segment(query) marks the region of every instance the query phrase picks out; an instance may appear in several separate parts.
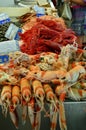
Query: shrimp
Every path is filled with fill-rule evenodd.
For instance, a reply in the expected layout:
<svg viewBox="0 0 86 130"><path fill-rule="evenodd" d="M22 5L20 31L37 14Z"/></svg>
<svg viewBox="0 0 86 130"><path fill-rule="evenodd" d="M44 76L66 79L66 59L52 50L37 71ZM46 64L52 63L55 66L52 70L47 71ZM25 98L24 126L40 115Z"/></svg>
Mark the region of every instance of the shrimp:
<svg viewBox="0 0 86 130"><path fill-rule="evenodd" d="M33 71L29 73L28 74L26 77L27 79L34 78L40 80L42 82L49 82L54 79L59 78L60 79L65 77L66 73L66 71L65 70L61 70L53 71L47 70L49 71Z"/></svg>
<svg viewBox="0 0 86 130"><path fill-rule="evenodd" d="M25 78L22 78L20 82L21 90L22 100L25 100L25 102L29 102L31 97L31 89L29 81Z"/></svg>
<svg viewBox="0 0 86 130"><path fill-rule="evenodd" d="M6 102L9 106L10 105L11 97L11 86L7 85L8 86L3 86L1 94L1 98L2 102Z"/></svg>
<svg viewBox="0 0 86 130"><path fill-rule="evenodd" d="M44 105L43 101L44 102L45 93L42 85L40 81L38 80L34 80L32 83L32 87L35 98L41 108L43 109Z"/></svg>
<svg viewBox="0 0 86 130"><path fill-rule="evenodd" d="M14 109L19 105L20 101L20 91L19 86L13 86L12 91L12 104L14 108Z"/></svg>
<svg viewBox="0 0 86 130"><path fill-rule="evenodd" d="M45 93L46 100L50 103L54 105L54 107L56 107L57 108L56 104L57 106L56 101L56 97L50 85L48 84L44 84L43 86Z"/></svg>
<svg viewBox="0 0 86 130"><path fill-rule="evenodd" d="M69 82L73 83L77 81L80 75L81 74L85 74L86 72L84 67L80 65L77 65L77 66L73 68L68 72L66 73L66 77L65 78L67 79L64 79L68 82Z"/></svg>
<svg viewBox="0 0 86 130"><path fill-rule="evenodd" d="M7 114L8 108L10 106L11 102L11 86L7 85L8 86L3 86L1 93L1 97L2 107L2 112L6 118Z"/></svg>

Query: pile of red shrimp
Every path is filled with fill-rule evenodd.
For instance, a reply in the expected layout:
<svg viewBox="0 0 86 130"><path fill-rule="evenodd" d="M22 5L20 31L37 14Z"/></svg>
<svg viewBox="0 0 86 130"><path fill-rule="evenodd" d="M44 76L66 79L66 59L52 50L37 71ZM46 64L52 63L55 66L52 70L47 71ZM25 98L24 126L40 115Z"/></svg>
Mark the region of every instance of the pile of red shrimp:
<svg viewBox="0 0 86 130"><path fill-rule="evenodd" d="M68 29L59 22L57 22L51 19L50 20L46 20L39 18L37 18L37 22L36 24L32 26L32 28L27 30L23 33L20 34L20 39L23 43L20 47L21 51L28 54L37 54L43 52L54 52L59 53L62 46L69 44L73 44L73 43L76 39L75 33L70 29Z"/></svg>

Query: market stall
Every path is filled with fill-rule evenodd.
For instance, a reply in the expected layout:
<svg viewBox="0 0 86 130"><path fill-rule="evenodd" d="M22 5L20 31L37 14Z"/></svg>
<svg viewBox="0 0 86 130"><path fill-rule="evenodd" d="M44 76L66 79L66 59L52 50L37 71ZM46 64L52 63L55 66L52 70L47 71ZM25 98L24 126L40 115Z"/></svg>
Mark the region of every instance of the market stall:
<svg viewBox="0 0 86 130"><path fill-rule="evenodd" d="M24 129L37 130L47 129L56 130L54 129L63 130L74 130L79 129L77 130L82 130L86 129L85 121L86 119L86 101L85 103L86 95L86 50L76 43L77 37L74 31L67 28L63 19L58 16L57 10L50 7L44 7L36 5L34 8L30 7L26 8L4 8L6 7L0 8L1 25L0 25L2 29L0 35L1 44L0 49L1 54L0 65L0 91L1 119L1 123L0 127L5 129L5 123L9 130L15 129L19 129L24 130ZM15 12L13 13L13 9Z"/></svg>

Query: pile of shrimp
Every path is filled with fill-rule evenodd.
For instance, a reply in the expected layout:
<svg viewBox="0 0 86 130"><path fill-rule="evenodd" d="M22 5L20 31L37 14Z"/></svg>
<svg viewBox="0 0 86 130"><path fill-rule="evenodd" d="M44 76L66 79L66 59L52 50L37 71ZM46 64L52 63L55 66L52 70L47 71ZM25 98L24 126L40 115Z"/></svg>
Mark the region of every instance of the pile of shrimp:
<svg viewBox="0 0 86 130"><path fill-rule="evenodd" d="M78 49L77 44L74 43L73 45L69 45L69 44L64 47L61 48L61 53L59 54L54 53L50 52L44 52L39 54L33 55L29 55L25 53L19 52L21 51L17 52L9 53L9 62L0 65L0 103L2 110L2 112L5 117L9 114L12 121L15 127L18 128L19 126L19 121L18 108L22 110L21 111L22 124L26 123L27 116L28 116L33 130L40 130L41 120L41 113L43 110L44 114L44 118L47 118L46 117L50 119L50 130L55 130L57 126L57 120L59 117L59 121L60 129L63 130L67 130L66 115L65 116L64 100L69 99L77 101L81 100L86 99L86 50L84 49Z"/></svg>

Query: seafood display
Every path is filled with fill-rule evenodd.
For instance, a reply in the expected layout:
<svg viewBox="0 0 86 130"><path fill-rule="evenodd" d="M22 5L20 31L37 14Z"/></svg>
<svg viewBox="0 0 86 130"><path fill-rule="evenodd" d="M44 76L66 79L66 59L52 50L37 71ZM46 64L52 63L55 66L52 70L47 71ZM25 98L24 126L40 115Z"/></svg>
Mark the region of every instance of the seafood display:
<svg viewBox="0 0 86 130"><path fill-rule="evenodd" d="M77 43L77 38L74 32L66 27L64 22L62 18L56 18L52 16L42 16L39 18L37 18L35 13L28 13L24 15L17 18L22 24L22 32L18 34L20 37L19 41L20 51L12 52L8 53L9 61L2 64L0 64L0 103L3 116L7 117L8 113L11 120L16 129L20 128L19 127L19 122L21 117L23 126L24 126L28 117L31 125L32 130L40 130L41 122L41 116L43 111L44 115L44 119L49 117L50 125L50 130L56 130L57 126L57 121L59 121L59 125L61 130L67 130L67 124L64 103L67 99L70 100L77 101L86 100L86 47L84 48ZM20 115L19 115L18 111L19 109Z"/></svg>
<svg viewBox="0 0 86 130"><path fill-rule="evenodd" d="M33 130L38 130L40 129L41 121L41 114L42 110L45 114L44 113L44 118L47 118L46 117L50 119L50 130L55 130L57 125L57 120L59 119L60 130L67 130L66 116L65 114L64 101L67 99L73 100L77 101L86 99L86 50L84 49L79 49L78 46L68 44L68 45L64 46L61 48L61 52L59 54L52 52L43 52L39 54L31 55L18 51L17 52L9 53L9 62L0 65L0 96L2 112L5 117L7 117L8 112L15 127L18 128L19 119L18 112L18 108L20 109L21 107L21 112L22 124L26 123L27 116L28 116ZM46 108L47 105L47 110Z"/></svg>

